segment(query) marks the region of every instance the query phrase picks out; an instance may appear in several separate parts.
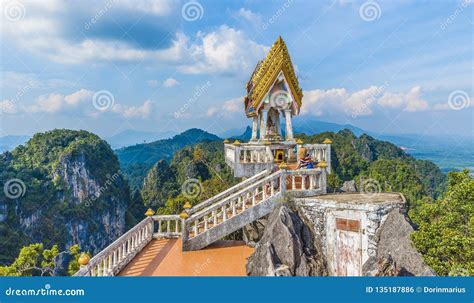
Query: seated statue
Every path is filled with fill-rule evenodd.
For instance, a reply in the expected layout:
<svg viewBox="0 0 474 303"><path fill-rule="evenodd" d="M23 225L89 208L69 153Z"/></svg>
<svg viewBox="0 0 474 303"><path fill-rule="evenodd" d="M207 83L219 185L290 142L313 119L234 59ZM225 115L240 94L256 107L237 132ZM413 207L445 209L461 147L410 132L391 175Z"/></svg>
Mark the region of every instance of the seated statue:
<svg viewBox="0 0 474 303"><path fill-rule="evenodd" d="M314 164L313 160L309 154L307 153L305 156L305 157L299 159L299 163L297 168L299 169L301 168L306 169L310 169L314 168Z"/></svg>

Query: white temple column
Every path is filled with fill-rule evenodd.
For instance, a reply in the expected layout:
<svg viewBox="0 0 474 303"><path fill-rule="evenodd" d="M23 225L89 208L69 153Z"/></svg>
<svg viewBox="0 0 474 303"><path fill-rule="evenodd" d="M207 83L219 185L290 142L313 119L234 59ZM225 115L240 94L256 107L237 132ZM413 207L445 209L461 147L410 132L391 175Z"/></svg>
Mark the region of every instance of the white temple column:
<svg viewBox="0 0 474 303"><path fill-rule="evenodd" d="M292 123L291 116L291 109L286 109L284 110L285 114L285 118L286 134L286 141L292 141L294 140L293 135Z"/></svg>
<svg viewBox="0 0 474 303"><path fill-rule="evenodd" d="M252 130L252 134L251 141L256 141L257 139L258 120L258 115L257 115L253 117Z"/></svg>
<svg viewBox="0 0 474 303"><path fill-rule="evenodd" d="M260 139L263 140L265 139L266 135L267 122L268 116L268 110L261 110L261 118L260 135Z"/></svg>
<svg viewBox="0 0 474 303"><path fill-rule="evenodd" d="M280 116L280 114L278 110L277 109L275 117L276 119L276 123L277 133L281 138L282 133L281 133Z"/></svg>

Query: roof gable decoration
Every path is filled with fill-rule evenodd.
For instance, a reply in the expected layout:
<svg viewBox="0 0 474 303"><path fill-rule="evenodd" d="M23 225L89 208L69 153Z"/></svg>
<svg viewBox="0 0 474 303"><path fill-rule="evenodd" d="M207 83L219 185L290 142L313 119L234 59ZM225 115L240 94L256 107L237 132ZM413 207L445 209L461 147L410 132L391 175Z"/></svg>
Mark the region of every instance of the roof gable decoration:
<svg viewBox="0 0 474 303"><path fill-rule="evenodd" d="M297 105L299 111L303 94L298 82L290 56L285 43L280 36L271 48L265 59L258 63L250 79L247 84L247 95L244 100L247 116L253 116L257 114L255 109L257 109L280 74L283 73L284 77L287 81L290 92Z"/></svg>

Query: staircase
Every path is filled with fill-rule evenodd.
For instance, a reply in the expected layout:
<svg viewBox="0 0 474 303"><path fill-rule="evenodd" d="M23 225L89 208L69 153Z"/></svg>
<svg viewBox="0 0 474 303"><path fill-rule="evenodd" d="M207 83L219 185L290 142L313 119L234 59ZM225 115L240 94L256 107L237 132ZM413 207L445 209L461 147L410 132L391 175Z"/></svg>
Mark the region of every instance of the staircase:
<svg viewBox="0 0 474 303"><path fill-rule="evenodd" d="M73 276L115 276L147 245L155 238L171 238L182 237L183 251L198 250L203 248L239 229L270 213L278 202L282 200L285 192L297 197L318 195L326 192L326 169L316 168L317 169L293 170L280 170L273 173L266 170L228 189L188 210L189 217L184 220L177 215L157 215L148 217L128 231L91 259L87 265L83 265Z"/></svg>
<svg viewBox="0 0 474 303"><path fill-rule="evenodd" d="M325 170L318 168L307 170L280 170L270 174L268 170L242 182L230 189L190 209L190 216L183 221L182 236L183 250L185 251L201 249L266 215L270 213L278 201L282 200L284 191L299 196L317 195L325 192Z"/></svg>

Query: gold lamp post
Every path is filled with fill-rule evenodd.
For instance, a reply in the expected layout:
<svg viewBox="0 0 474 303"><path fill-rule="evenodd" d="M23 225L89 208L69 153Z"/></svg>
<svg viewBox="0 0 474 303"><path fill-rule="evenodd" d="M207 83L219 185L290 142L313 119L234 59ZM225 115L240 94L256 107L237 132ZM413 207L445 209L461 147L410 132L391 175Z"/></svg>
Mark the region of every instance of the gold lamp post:
<svg viewBox="0 0 474 303"><path fill-rule="evenodd" d="M145 212L145 216L150 217L154 215L154 211L150 208Z"/></svg>
<svg viewBox="0 0 474 303"><path fill-rule="evenodd" d="M83 266L87 266L90 260L90 258L87 253L82 252L78 259L78 262L81 267Z"/></svg>
<svg viewBox="0 0 474 303"><path fill-rule="evenodd" d="M317 167L322 168L326 168L328 166L326 162L327 161L321 160L317 165Z"/></svg>
<svg viewBox="0 0 474 303"><path fill-rule="evenodd" d="M188 210L193 207L192 206L189 202L186 202L183 206L184 210L180 213L179 217L182 219L187 219L189 217Z"/></svg>

